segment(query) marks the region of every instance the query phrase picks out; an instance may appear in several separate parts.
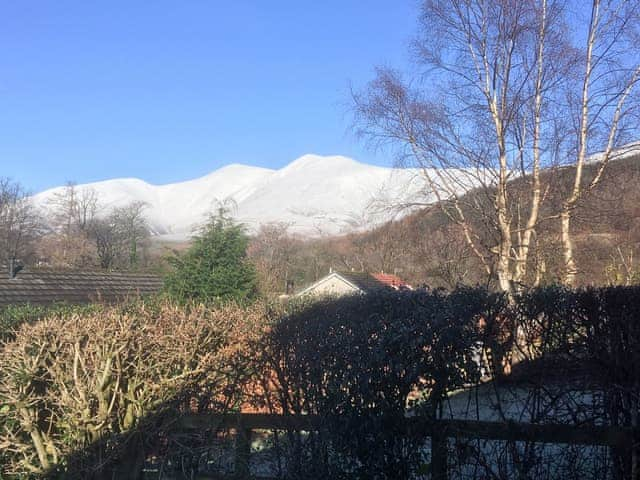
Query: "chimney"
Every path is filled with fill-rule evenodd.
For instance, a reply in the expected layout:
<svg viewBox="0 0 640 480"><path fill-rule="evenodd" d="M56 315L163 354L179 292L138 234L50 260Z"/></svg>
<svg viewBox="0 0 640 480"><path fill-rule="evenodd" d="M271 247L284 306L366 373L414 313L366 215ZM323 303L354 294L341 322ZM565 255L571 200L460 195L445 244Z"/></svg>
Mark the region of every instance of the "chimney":
<svg viewBox="0 0 640 480"><path fill-rule="evenodd" d="M9 263L8 274L10 279L14 279L16 277L17 273L21 271L23 268L15 258L10 258Z"/></svg>
<svg viewBox="0 0 640 480"><path fill-rule="evenodd" d="M287 280L286 283L286 294L289 295L293 294L294 288L294 281L292 280Z"/></svg>

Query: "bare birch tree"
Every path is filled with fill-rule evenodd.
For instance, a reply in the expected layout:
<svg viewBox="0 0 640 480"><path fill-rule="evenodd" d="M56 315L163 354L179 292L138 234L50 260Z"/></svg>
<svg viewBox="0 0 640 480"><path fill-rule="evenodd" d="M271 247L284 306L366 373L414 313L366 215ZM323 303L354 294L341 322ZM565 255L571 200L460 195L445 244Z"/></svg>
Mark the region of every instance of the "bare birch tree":
<svg viewBox="0 0 640 480"><path fill-rule="evenodd" d="M586 30L583 34L585 38L581 69L574 85L574 96L568 95L570 102L568 109L574 119L574 133L575 143L570 144L569 158L575 169L571 188L567 191L559 214L564 265L563 282L569 285L575 284L578 270L574 254L574 244L571 232L571 220L575 209L580 200L598 185L610 160L628 153L631 148L640 152L640 145L622 146L639 131L636 126L639 103L636 88L640 79L640 56L637 47L640 38L638 28L640 9L638 2L622 0L591 0ZM596 152L600 153L593 159L600 162L594 176L585 179L584 167L590 156Z"/></svg>
<svg viewBox="0 0 640 480"><path fill-rule="evenodd" d="M359 130L366 138L398 145L404 162L421 168L430 196L437 201L450 221L458 225L466 241L488 275L495 278L500 289L508 292L524 281L545 190L540 173L543 168L558 161L553 147L559 128L552 95L573 60L561 57L563 24L560 3L553 0L528 1L430 0L424 2L421 20L422 34L416 42L416 60L425 71L421 81L407 82L396 72L381 69L366 93L354 95ZM518 195L511 192L510 183L519 178L520 182ZM476 188L476 194L461 196L472 188Z"/></svg>
<svg viewBox="0 0 640 480"><path fill-rule="evenodd" d="M537 236L540 221L561 218L567 284L575 280L575 263L569 231L571 213L582 196L599 183L606 165L629 130L634 90L638 77L636 51L630 51L638 3L622 0L593 0L591 18L583 22L573 9L577 4L555 0L426 0L423 4L420 35L415 44L415 60L423 75L408 82L397 72L382 68L366 91L354 94L358 132L378 144L396 146L403 162L421 169L431 201L436 200L450 221L458 225L471 250L501 290L510 291L524 283L535 283L537 276L532 254L540 240ZM560 208L541 213L555 177L548 170L563 165L576 167L572 190L560 194L564 199ZM588 185L583 185L583 166L589 154L604 149L601 166Z"/></svg>

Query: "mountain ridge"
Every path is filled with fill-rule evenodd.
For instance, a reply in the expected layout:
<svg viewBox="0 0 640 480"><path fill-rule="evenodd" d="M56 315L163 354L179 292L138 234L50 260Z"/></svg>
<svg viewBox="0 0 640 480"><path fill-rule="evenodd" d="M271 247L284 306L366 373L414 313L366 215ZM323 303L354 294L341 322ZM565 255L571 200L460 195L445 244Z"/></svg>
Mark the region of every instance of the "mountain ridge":
<svg viewBox="0 0 640 480"><path fill-rule="evenodd" d="M251 231L257 231L261 225L276 222L287 223L292 232L308 236L334 235L371 227L388 220L390 216L370 209L371 205L383 192L386 198L394 197L394 201L401 201L400 197L421 195L424 186L414 180L420 173L415 169L392 168L369 165L342 155L330 155L304 154L278 170L235 163L229 164L198 178L174 183L155 185L137 178L117 178L77 185L78 189L93 189L98 196L101 214L134 201L141 201L147 204L145 212L153 233L169 240L185 240L216 208L218 203L230 198L238 206L233 216ZM64 187L55 187L34 195L34 202L39 208L48 209L53 196L61 192Z"/></svg>
<svg viewBox="0 0 640 480"><path fill-rule="evenodd" d="M78 185L79 189L90 188L96 191L103 214L116 207L124 206L134 201L143 201L147 206L145 213L153 234L163 236L168 240L186 240L225 199L231 199L237 207L233 213L236 220L246 225L250 232L256 232L262 225L275 222L288 224L291 232L308 236L338 235L372 228L398 217L398 206L411 205L416 207L401 209L402 216L435 201L433 194L429 194L423 170L415 168L393 168L370 165L342 155L319 155L310 153L298 157L282 168L274 169L237 163L228 164L198 178L174 183L155 185L137 178L118 178ZM477 187L459 169L449 169L431 177L454 178L458 195ZM617 162L637 155L640 151L640 142L632 142L612 152L611 160ZM51 198L65 187L56 187L34 195L36 205L46 210ZM591 165L601 160L601 152L589 157L587 164Z"/></svg>

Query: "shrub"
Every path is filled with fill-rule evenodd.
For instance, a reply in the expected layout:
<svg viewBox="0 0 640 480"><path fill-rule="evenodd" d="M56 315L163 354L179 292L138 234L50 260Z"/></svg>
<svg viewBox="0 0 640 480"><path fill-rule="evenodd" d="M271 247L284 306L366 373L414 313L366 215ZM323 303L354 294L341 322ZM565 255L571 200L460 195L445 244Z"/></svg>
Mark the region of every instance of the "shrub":
<svg viewBox="0 0 640 480"><path fill-rule="evenodd" d="M117 460L121 472L117 478L139 475L146 455L160 448L161 433L169 429L181 411L208 409L219 412L233 407L238 401L238 390L244 373L235 360L246 341L245 333L254 330L249 324L260 319L259 306L249 310L230 305L213 310L200 306L177 307L167 303L146 304L138 303L124 307L106 306L92 312L49 316L33 324L25 324L15 333L15 339L4 345L0 359L0 423L3 427L0 437L4 474L21 474L63 471L69 476L88 478Z"/></svg>
<svg viewBox="0 0 640 480"><path fill-rule="evenodd" d="M275 326L260 346L259 363L263 368L266 402L275 412L319 414L325 421L320 433L340 455L326 455L316 452L314 466L300 464L307 457L298 447L288 463L292 475L313 467L316 476L324 468L324 474L335 477L349 472L359 478L410 478L423 460L420 446L425 442L420 436L412 437L405 429L404 419L409 405L432 417L438 417L447 392L478 379L478 366L474 359L474 347L478 338L476 324L488 297L485 292L470 289L457 291L450 295L437 291L386 292L335 299L323 299L308 305L296 306ZM410 394L419 390L423 396L410 401ZM319 465L323 458L329 463ZM288 443L295 445L295 438Z"/></svg>
<svg viewBox="0 0 640 480"><path fill-rule="evenodd" d="M288 431L285 452L289 478L416 478L429 471L424 439L405 428L405 416L411 412L433 418L445 416L446 395L463 386L479 385L481 366L494 385L468 391L471 411L488 401L501 419L536 423L601 424L634 427L638 413L640 354L640 287L569 290L555 286L520 293L512 298L480 289L459 288L448 294L439 291L381 292L374 295L324 299L300 305L290 305L256 348L256 361L263 388L259 402L279 414L318 414L322 420L320 431L304 434ZM541 464L543 446L534 442L492 442L496 450L490 454L484 441L459 443L475 464L460 464L461 472L478 471L476 477L508 478L533 473L554 478L553 464ZM631 449L615 449L610 452L615 471L623 478L630 475ZM603 454L603 449L577 452L575 459ZM606 455L597 459L607 471ZM473 393L489 396L481 402ZM558 445L547 446L560 452Z"/></svg>

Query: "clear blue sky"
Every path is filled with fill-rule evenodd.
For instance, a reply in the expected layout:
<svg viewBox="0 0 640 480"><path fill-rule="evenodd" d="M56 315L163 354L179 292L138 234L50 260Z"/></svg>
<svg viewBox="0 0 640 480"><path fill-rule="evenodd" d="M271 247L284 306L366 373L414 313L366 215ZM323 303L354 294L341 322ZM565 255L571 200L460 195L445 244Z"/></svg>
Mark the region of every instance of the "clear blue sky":
<svg viewBox="0 0 640 480"><path fill-rule="evenodd" d="M374 65L406 66L408 59L407 44L415 31L418 9L417 0L254 0L90 1L40 0L0 1L0 176L10 176L34 192L72 180L80 183L116 177L138 177L156 184L194 178L233 162L277 168L305 153L342 154L370 163L391 165L392 160L366 149L349 131L349 85L362 86L373 77Z"/></svg>

